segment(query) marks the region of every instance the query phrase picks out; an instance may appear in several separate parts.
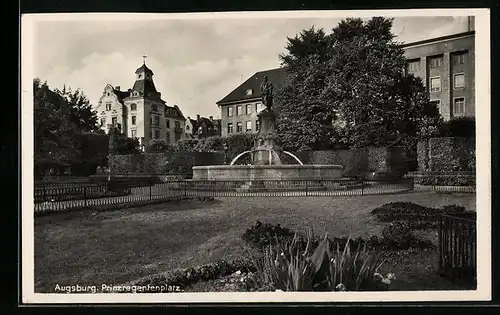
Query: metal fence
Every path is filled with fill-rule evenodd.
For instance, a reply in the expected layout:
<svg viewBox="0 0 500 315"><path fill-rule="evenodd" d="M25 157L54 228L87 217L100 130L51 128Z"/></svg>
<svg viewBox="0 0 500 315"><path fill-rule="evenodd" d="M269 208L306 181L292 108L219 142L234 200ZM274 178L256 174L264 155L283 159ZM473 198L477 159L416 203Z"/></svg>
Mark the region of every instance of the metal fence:
<svg viewBox="0 0 500 315"><path fill-rule="evenodd" d="M92 207L101 208L109 205L132 204L138 204L184 197L290 197L309 196L313 197L330 196L355 196L399 193L413 190L413 179L379 180L337 179L339 180L269 180L249 181L239 180L223 181L201 180L175 180L162 182L154 181L113 181L91 184L36 185L34 191L35 212L58 211L71 209Z"/></svg>
<svg viewBox="0 0 500 315"><path fill-rule="evenodd" d="M459 281L475 284L476 272L476 262L477 258L476 251L477 247L476 230L476 212L468 212L466 213L461 213L442 215L440 218L438 234L439 236L439 274L449 277Z"/></svg>

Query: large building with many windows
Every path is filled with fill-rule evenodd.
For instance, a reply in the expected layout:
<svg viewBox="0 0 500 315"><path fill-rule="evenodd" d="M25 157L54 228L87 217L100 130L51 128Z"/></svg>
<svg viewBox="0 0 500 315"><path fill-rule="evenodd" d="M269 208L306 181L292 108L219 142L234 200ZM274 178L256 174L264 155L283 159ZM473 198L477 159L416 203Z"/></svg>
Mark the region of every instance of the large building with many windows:
<svg viewBox="0 0 500 315"><path fill-rule="evenodd" d="M430 95L430 100L435 103L444 120L448 120L455 117L471 116L475 116L475 33L472 29L466 32L421 41L404 44L405 56L408 60L407 65L407 72L415 75L421 78L428 90Z"/></svg>
<svg viewBox="0 0 500 315"><path fill-rule="evenodd" d="M185 117L177 105L169 106L161 98L161 94L156 89L152 78L154 73L144 64L136 70L136 80L132 88L122 92L119 86L114 87L110 84L106 85L96 108L97 113L100 125L103 130L108 131L111 126L115 126L123 134L132 138L137 138L142 146L146 145L151 139L162 139L169 143L182 139L184 131Z"/></svg>

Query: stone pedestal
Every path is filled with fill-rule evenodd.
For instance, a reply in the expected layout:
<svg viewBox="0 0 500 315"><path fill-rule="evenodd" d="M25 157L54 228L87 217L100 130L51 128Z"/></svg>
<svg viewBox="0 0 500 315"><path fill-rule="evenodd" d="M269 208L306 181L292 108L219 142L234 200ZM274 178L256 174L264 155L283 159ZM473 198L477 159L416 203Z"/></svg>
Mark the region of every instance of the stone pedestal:
<svg viewBox="0 0 500 315"><path fill-rule="evenodd" d="M273 112L268 109L266 109L259 114L258 115L260 129L254 144L252 155L252 161L253 165L266 165L281 164L279 154L282 150L279 144L279 140L275 131L275 116Z"/></svg>

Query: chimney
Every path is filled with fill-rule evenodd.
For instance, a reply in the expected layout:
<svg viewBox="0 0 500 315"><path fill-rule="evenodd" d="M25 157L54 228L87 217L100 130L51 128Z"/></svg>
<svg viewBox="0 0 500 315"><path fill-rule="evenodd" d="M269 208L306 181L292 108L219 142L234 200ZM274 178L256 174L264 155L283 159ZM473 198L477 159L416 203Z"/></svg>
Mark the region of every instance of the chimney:
<svg viewBox="0 0 500 315"><path fill-rule="evenodd" d="M120 91L120 86L115 86L115 90Z"/></svg>
<svg viewBox="0 0 500 315"><path fill-rule="evenodd" d="M467 31L472 31L475 29L474 22L474 18L476 17L472 16L468 16L467 19Z"/></svg>
<svg viewBox="0 0 500 315"><path fill-rule="evenodd" d="M200 118L200 115L198 113L197 115L197 120L201 119Z"/></svg>
<svg viewBox="0 0 500 315"><path fill-rule="evenodd" d="M209 116L210 121L213 121L213 116Z"/></svg>

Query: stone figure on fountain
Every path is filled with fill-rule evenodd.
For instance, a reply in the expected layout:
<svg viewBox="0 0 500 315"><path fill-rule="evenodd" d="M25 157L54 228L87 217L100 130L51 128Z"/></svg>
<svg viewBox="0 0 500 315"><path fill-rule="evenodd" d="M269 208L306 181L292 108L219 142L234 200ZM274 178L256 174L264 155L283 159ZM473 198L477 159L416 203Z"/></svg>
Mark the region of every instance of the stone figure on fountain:
<svg viewBox="0 0 500 315"><path fill-rule="evenodd" d="M272 109L273 101L273 88L274 88L273 84L269 81L267 76L264 76L263 82L262 82L260 87L261 97L263 103L266 107L267 111Z"/></svg>

